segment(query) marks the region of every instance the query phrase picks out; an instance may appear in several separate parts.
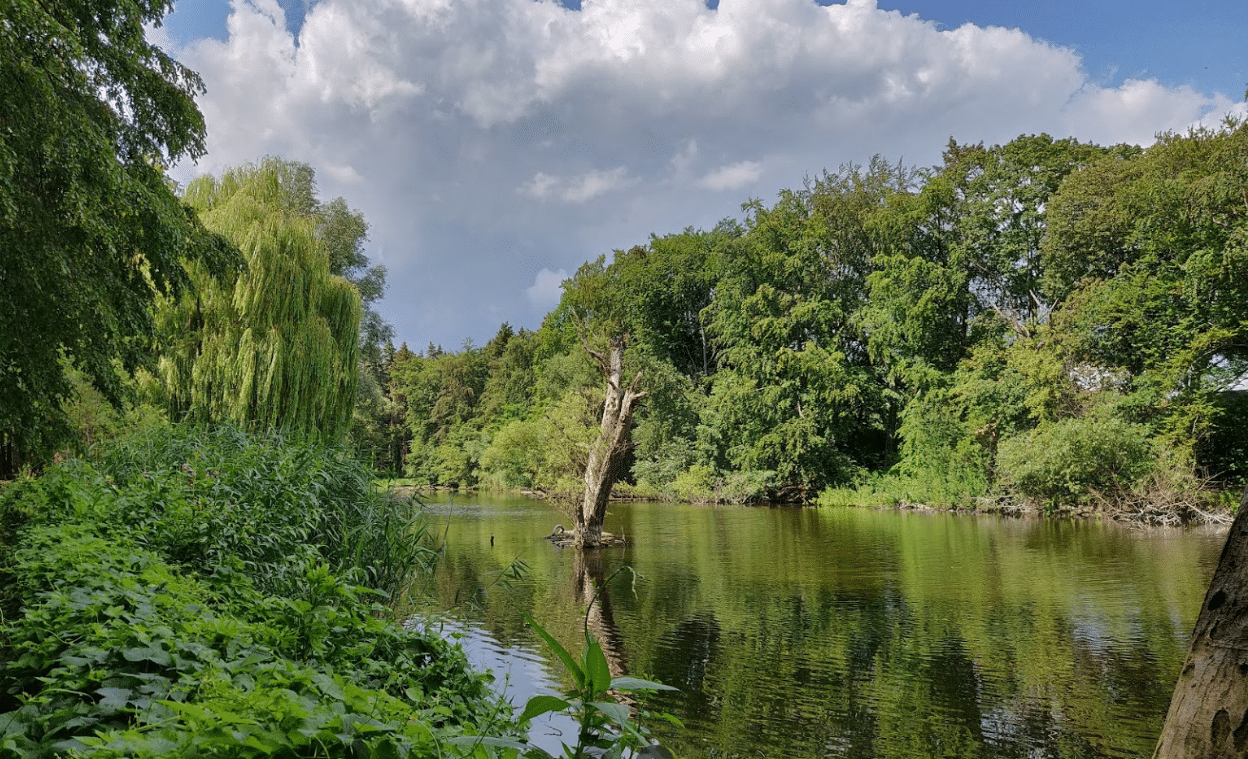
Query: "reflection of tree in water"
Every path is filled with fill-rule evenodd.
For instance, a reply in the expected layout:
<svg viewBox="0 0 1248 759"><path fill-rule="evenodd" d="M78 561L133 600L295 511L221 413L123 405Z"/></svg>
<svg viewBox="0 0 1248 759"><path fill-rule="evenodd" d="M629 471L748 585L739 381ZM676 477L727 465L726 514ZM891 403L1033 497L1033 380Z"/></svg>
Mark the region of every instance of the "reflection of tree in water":
<svg viewBox="0 0 1248 759"><path fill-rule="evenodd" d="M575 555L575 597L578 604L585 606L592 604L587 613L588 630L598 641L606 657L610 673L613 678L626 675L628 670L622 635L615 622L609 590L604 584L603 550L576 550Z"/></svg>

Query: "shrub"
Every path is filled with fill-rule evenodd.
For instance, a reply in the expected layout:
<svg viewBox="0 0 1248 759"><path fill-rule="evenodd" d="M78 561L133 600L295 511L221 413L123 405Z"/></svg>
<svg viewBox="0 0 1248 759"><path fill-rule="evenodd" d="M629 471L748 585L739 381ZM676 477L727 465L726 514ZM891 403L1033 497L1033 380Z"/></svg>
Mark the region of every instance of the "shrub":
<svg viewBox="0 0 1248 759"><path fill-rule="evenodd" d="M1136 482L1153 470L1156 455L1146 427L1124 421L1101 409L1083 418L1071 418L1043 424L1028 433L1009 438L1000 442L997 461L998 472L1003 482L1028 499L1040 502L1048 509L1068 507L1086 502L1094 493L1111 496L1129 492Z"/></svg>
<svg viewBox="0 0 1248 759"><path fill-rule="evenodd" d="M830 488L820 493L818 503L822 506L895 506L903 504L920 504L936 508L958 509L973 507L976 499L987 492L987 481L980 466L961 464L951 461L947 468L930 467L898 469L885 473L865 475L854 487Z"/></svg>
<svg viewBox="0 0 1248 759"><path fill-rule="evenodd" d="M307 585L318 590L314 600L295 600L259 593L246 575L223 566L203 577L175 570L154 553L124 539L96 537L87 525L32 528L17 559L16 575L34 595L23 614L4 627L4 663L0 665L0 755L38 756L68 753L87 756L254 755L265 754L334 756L434 754L437 735L453 735L490 715L483 678L469 671L461 651L440 640L410 632L378 617L367 591L333 576L324 566L302 566Z"/></svg>
<svg viewBox="0 0 1248 759"><path fill-rule="evenodd" d="M676 499L693 503L711 503L717 500L717 492L718 476L713 468L702 464L695 464L684 471L673 480L668 489Z"/></svg>
<svg viewBox="0 0 1248 759"><path fill-rule="evenodd" d="M303 578L291 568L307 562L324 562L335 572L396 599L408 577L436 558L426 542L413 505L375 488L370 472L343 449L286 439L278 435L248 435L227 426L209 429L181 426L151 430L109 448L95 463L72 462L48 472L40 488L65 491L46 505L49 517L86 519L103 529L136 536L143 546L166 556L170 562L189 567L212 567L228 556L240 560L259 588L267 592L293 593Z"/></svg>

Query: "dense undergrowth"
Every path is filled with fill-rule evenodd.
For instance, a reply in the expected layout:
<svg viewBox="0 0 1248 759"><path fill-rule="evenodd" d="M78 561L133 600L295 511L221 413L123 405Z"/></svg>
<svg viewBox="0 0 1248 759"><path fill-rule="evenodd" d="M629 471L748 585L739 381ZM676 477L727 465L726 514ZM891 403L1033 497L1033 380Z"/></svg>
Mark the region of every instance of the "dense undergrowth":
<svg viewBox="0 0 1248 759"><path fill-rule="evenodd" d="M377 492L360 466L331 449L221 430L176 429L155 431L114 447L94 461L71 461L52 467L42 477L9 485L1 493L0 756L402 756L493 755L501 741L464 736L515 734L511 708L490 695L487 676L472 672L461 650L428 633L405 630L390 617L405 583L433 554L408 505Z"/></svg>

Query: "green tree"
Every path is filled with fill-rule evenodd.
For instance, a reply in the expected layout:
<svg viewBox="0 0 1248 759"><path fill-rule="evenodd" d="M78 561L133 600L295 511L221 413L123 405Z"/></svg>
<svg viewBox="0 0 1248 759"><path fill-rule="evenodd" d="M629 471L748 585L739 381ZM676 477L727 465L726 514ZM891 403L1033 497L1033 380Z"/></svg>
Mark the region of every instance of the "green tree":
<svg viewBox="0 0 1248 759"><path fill-rule="evenodd" d="M183 158L196 158L204 154L205 123L192 98L203 90L199 77L146 40L145 25L158 23L173 4L166 0L41 2L12 0L5 3L0 29L0 286L0 457L0 477L18 460L38 460L67 428L61 406L73 389L65 368L72 365L113 404L122 399L125 374L149 357L154 326L150 311L156 295L176 296L190 284L181 262L195 260L207 271L221 273L237 261L225 243L207 234L173 192L161 168Z"/></svg>
<svg viewBox="0 0 1248 759"><path fill-rule="evenodd" d="M1052 201L1044 253L1051 290L1068 294L1062 309L1054 314L1054 329L1063 335L1084 374L1095 377L1122 376L1121 384L1134 391L1137 421L1147 421L1175 451L1190 453L1221 424L1243 424L1219 411L1218 397L1236 386L1248 372L1248 215L1248 123L1229 119L1222 127L1161 136L1157 143L1137 155L1107 157L1070 177Z"/></svg>
<svg viewBox="0 0 1248 759"><path fill-rule="evenodd" d="M315 194L308 192L307 167L270 158L261 163L227 170L220 179L202 176L189 185L185 196L201 214L205 224L235 242L246 256L247 269L225 285L210 280L193 267L197 295L167 302L159 314L168 347L160 363L160 373L173 415L204 421L229 421L250 427L279 429L306 435L337 437L345 433L356 398L358 344L361 302L355 285L330 273L327 250L316 241Z"/></svg>
<svg viewBox="0 0 1248 759"><path fill-rule="evenodd" d="M868 221L903 179L902 172L877 160L866 170L854 166L824 176L800 191L785 191L771 209L756 201L748 206L747 235L726 247L714 301L708 309L710 332L719 351L720 369L713 381L711 398L704 410L704 423L712 428L703 436L720 447L724 463L736 470L773 470L781 482L803 498L824 484L848 479L856 466L877 460L884 448L878 439L883 406L856 316L863 303L875 242Z"/></svg>

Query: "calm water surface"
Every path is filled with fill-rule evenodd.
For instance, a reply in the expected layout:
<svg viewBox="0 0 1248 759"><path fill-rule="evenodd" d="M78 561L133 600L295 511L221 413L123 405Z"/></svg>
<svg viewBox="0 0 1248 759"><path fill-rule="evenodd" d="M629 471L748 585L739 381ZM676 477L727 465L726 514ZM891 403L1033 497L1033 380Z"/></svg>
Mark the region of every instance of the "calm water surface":
<svg viewBox="0 0 1248 759"><path fill-rule="evenodd" d="M605 528L631 537L634 545L581 556L541 540L561 518L543 503L501 496L459 496L428 505L430 521L446 536L447 560L429 589L443 606L455 606L459 632L475 660L494 668L517 706L533 694L563 687L561 672L520 617L527 610L568 647L580 652L587 602L597 584L615 574L589 618L590 629L602 640L614 673L653 677L681 690L653 698L652 707L678 715L686 729L654 725L655 734L681 757L1143 757L1150 756L1201 600L1224 540L1220 533L1130 529L1119 525L848 509L710 507L670 504L616 505ZM555 750L564 724L541 725L536 740ZM518 558L529 567L523 580L499 583L501 573Z"/></svg>

